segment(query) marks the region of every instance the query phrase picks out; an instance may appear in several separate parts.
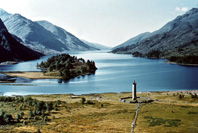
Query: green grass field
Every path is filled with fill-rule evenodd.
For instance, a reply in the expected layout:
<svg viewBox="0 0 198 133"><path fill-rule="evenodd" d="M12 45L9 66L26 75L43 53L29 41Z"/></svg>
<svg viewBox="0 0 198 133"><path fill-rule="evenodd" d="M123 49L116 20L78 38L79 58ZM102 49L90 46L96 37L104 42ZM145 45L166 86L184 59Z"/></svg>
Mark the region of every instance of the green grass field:
<svg viewBox="0 0 198 133"><path fill-rule="evenodd" d="M0 102L0 111L4 111L14 117L19 113L24 112L24 117L19 122L15 122L11 124L4 125L0 125L0 132L15 132L22 133L37 132L38 129L42 132L56 133L61 132L69 132L73 133L80 132L91 132L102 133L106 132L115 133L127 133L131 131L131 124L133 120L135 115L135 110L138 104L133 104L123 103L118 100L122 97L126 97L131 96L131 93L107 93L103 94L94 94L78 96L72 99L69 94L51 95L34 95L30 97L39 101L49 102L56 103L59 99L62 103L54 109L44 114L48 117L44 122L41 116L37 116L37 119L32 118L28 120L29 108L33 109L33 106L28 106L27 101L26 103L14 102ZM142 93L138 93L137 96L149 97L155 101L151 103L141 104L139 108L138 115L134 131L138 133L146 132L150 133L151 132L177 132L194 133L198 132L198 99L192 97L189 92L146 92ZM83 105L81 102L83 96L86 100ZM179 95L184 95L182 97Z"/></svg>

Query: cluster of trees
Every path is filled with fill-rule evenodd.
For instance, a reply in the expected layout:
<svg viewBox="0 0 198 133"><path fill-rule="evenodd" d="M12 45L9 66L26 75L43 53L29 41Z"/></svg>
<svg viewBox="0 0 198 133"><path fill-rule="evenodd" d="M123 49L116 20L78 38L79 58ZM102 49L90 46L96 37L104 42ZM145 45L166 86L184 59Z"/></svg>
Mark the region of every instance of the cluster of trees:
<svg viewBox="0 0 198 133"><path fill-rule="evenodd" d="M185 64L198 64L198 56L185 56L179 57L177 56L173 56L168 59L170 62L173 62Z"/></svg>
<svg viewBox="0 0 198 133"><path fill-rule="evenodd" d="M8 124L12 123L14 119L13 118L11 114L7 114L6 112L2 111L0 113L0 125Z"/></svg>
<svg viewBox="0 0 198 133"><path fill-rule="evenodd" d="M137 57L144 57L152 59L159 59L161 56L162 52L159 50L153 50L145 54L141 54L143 53L137 51L132 53L132 56Z"/></svg>
<svg viewBox="0 0 198 133"><path fill-rule="evenodd" d="M0 102L24 102L24 97L20 96L21 97L10 97L0 96Z"/></svg>
<svg viewBox="0 0 198 133"><path fill-rule="evenodd" d="M137 57L143 57L143 54L137 51L135 52L134 53L133 51L132 56Z"/></svg>
<svg viewBox="0 0 198 133"><path fill-rule="evenodd" d="M24 100L24 101L30 108L29 107L28 119L32 119L33 118L35 120L37 120L39 115L40 116L41 116L43 121L46 121L47 117L46 114L48 114L51 110L55 110L55 111L57 110L57 106L61 104L61 100L60 102L59 100L54 103L53 102L49 102L39 101L35 99L33 99L30 97L26 97ZM24 108L23 106L22 109Z"/></svg>
<svg viewBox="0 0 198 133"><path fill-rule="evenodd" d="M1 102L7 102L24 103L20 106L20 110L29 109L29 112L27 117L29 121L31 119L38 120L38 117L41 117L44 122L46 122L48 118L47 119L47 114L52 110L58 111L57 106L61 104L61 101L59 100L55 102L49 102L39 101L30 97L21 97L23 96L17 97L5 97L1 96L0 99ZM0 124L8 124L16 122L20 122L21 118L22 120L24 116L24 112L21 112L15 115L17 116L14 117L10 114L8 114L3 111L1 111L0 114ZM23 123L26 124L26 123L27 122ZM29 108L26 108L27 107Z"/></svg>
<svg viewBox="0 0 198 133"><path fill-rule="evenodd" d="M97 68L96 69L95 62L93 61L89 61L89 59L86 63L85 60L81 58L78 59L76 56L71 56L67 54L60 54L62 55L53 56L49 58L48 59L46 62L41 62L41 64L37 64L37 67L49 71L47 72L55 71L59 71L63 79L69 79L77 76L86 74L90 73L94 73Z"/></svg>
<svg viewBox="0 0 198 133"><path fill-rule="evenodd" d="M158 50L153 50L149 52L145 55L148 59L149 58L159 59L160 57L161 52Z"/></svg>

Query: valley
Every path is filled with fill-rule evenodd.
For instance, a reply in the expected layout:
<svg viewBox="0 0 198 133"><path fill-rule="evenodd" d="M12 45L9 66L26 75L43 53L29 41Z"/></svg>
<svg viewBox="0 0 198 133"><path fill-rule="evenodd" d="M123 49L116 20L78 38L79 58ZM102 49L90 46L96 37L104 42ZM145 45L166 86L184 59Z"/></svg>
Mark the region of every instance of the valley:
<svg viewBox="0 0 198 133"><path fill-rule="evenodd" d="M181 132L193 133L198 131L198 22L198 9L192 1L184 2L178 1L170 2L139 1L136 2L132 1L97 1L93 0L81 1L61 1L55 3L49 0L46 2L42 1L30 1L28 0L23 3L20 1L10 3L6 1L1 3L3 6L9 3L5 10L0 7L0 132L5 132L28 133L33 132L42 133L47 132L51 133L66 132L74 133L79 132L85 133L90 132L105 133L124 132L139 133L150 132L154 133ZM122 43L119 43L125 39L130 38Z"/></svg>

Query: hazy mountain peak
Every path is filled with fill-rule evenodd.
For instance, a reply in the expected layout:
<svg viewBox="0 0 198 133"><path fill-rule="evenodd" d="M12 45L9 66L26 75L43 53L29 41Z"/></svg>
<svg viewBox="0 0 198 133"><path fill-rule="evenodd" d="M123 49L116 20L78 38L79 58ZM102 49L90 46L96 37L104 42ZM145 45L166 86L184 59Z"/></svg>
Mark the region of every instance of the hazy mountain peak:
<svg viewBox="0 0 198 133"><path fill-rule="evenodd" d="M3 21L11 15L11 14L7 12L1 8L0 9L0 17L2 20Z"/></svg>
<svg viewBox="0 0 198 133"><path fill-rule="evenodd" d="M131 38L125 42L113 48L114 49L121 47L124 47L135 44L139 42L148 37L151 33L149 32L144 32L146 33L142 33L136 36Z"/></svg>
<svg viewBox="0 0 198 133"><path fill-rule="evenodd" d="M0 8L0 14L8 14L4 9Z"/></svg>
<svg viewBox="0 0 198 133"><path fill-rule="evenodd" d="M40 21L36 21L36 23L37 23L47 30L48 31L50 32L59 38L59 42L60 41L64 44L69 48L69 50L73 51L76 50L97 50L97 48L90 46L85 43L79 39L75 36L64 29L49 22L44 20Z"/></svg>
<svg viewBox="0 0 198 133"><path fill-rule="evenodd" d="M33 21L25 17L20 14L16 13L17 14L10 14L6 15L4 14L0 14L1 19L3 17L2 21L3 21L9 32L21 38L25 45L37 51L42 52L47 54L50 53L64 52L69 50L70 51L80 51L93 50L97 50L96 48L88 46L88 45L84 43L76 37L62 28L55 25L49 22L44 20L42 21Z"/></svg>
<svg viewBox="0 0 198 133"><path fill-rule="evenodd" d="M92 47L94 47L100 50L110 50L111 48L107 46L105 46L101 44L90 42L87 41L83 39L80 40L82 41L86 44Z"/></svg>

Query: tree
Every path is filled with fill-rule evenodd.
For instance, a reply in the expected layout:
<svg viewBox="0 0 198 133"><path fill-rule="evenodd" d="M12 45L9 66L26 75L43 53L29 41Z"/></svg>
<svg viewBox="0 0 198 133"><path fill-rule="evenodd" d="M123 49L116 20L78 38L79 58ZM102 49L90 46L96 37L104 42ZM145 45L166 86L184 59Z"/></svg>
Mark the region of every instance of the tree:
<svg viewBox="0 0 198 133"><path fill-rule="evenodd" d="M73 68L73 64L72 66L71 62L66 62L66 64L65 68L69 70Z"/></svg>
<svg viewBox="0 0 198 133"><path fill-rule="evenodd" d="M54 69L54 65L52 64L48 67L48 71L53 71Z"/></svg>
<svg viewBox="0 0 198 133"><path fill-rule="evenodd" d="M19 122L20 122L21 116L20 114L17 114L15 118L16 121Z"/></svg>
<svg viewBox="0 0 198 133"><path fill-rule="evenodd" d="M28 119L31 119L33 116L32 109L30 109L29 108Z"/></svg>
<svg viewBox="0 0 198 133"><path fill-rule="evenodd" d="M64 79L66 79L70 78L71 74L70 76L70 71L68 69L64 69L62 75Z"/></svg>
<svg viewBox="0 0 198 133"><path fill-rule="evenodd" d="M23 118L24 114L24 112L22 112L19 114L21 119Z"/></svg>
<svg viewBox="0 0 198 133"><path fill-rule="evenodd" d="M9 123L13 120L12 115L8 114L6 114L3 116L3 120L7 123Z"/></svg>
<svg viewBox="0 0 198 133"><path fill-rule="evenodd" d="M161 52L158 50L153 50L149 52L145 55L149 58L154 58L159 59L160 57Z"/></svg>
<svg viewBox="0 0 198 133"><path fill-rule="evenodd" d="M37 133L41 133L39 128L38 130L37 128Z"/></svg>

